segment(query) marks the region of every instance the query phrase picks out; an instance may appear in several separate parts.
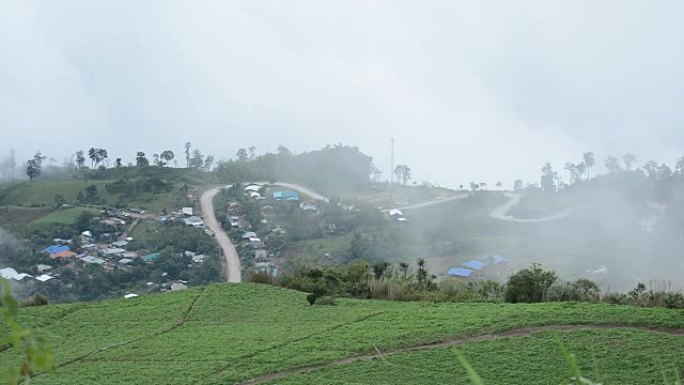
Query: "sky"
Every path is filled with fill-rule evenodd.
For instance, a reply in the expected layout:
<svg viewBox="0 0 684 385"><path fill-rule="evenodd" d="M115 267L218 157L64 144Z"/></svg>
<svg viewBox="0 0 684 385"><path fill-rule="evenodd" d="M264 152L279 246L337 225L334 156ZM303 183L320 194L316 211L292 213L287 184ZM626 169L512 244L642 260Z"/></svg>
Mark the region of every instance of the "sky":
<svg viewBox="0 0 684 385"><path fill-rule="evenodd" d="M511 185L516 178L537 182L542 164L550 161L560 170L566 161L580 161L582 152L594 150L599 165L608 154L636 153L640 164L649 159L671 163L684 153L682 52L684 3L676 1L315 1L151 1L60 1L0 0L0 155L14 148L21 163L38 150L60 161L81 148L105 147L111 155L131 162L139 149L150 155L170 148L180 160L185 141L218 159L234 157L239 147L257 146L257 153L275 150L281 144L298 153L339 143L356 146L372 157L386 178L390 169L390 140L395 139L395 164L408 164L415 179L452 187L473 181Z"/></svg>

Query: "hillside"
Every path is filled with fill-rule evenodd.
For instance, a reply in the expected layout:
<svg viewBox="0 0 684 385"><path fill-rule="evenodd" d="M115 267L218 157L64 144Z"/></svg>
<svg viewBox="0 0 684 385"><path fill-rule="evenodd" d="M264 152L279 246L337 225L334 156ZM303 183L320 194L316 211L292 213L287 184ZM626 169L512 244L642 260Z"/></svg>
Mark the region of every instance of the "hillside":
<svg viewBox="0 0 684 385"><path fill-rule="evenodd" d="M23 324L43 327L53 345L57 368L53 373L37 375L35 384L230 384L255 379L252 383L294 384L309 383L360 383L468 384L465 373L449 348L456 345L481 372L488 383L545 384L558 382L567 375L562 356L550 330L556 330L575 354L585 375L606 383L634 384L662 383L662 372L684 367L681 348L684 344L684 311L570 303L522 305L496 304L437 304L421 302L408 303L364 300L339 299L337 306L309 306L303 293L254 284L217 284L174 293L150 295L131 299L21 309L20 317ZM16 361L16 353L10 350L0 353L0 367ZM383 359L372 359L377 351L383 352Z"/></svg>

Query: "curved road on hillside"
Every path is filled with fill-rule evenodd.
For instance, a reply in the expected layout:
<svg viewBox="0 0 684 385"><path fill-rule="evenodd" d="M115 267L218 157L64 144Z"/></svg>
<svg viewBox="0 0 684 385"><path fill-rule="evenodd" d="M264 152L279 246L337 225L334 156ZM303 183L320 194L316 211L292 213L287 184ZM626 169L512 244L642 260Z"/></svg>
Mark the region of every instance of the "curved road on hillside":
<svg viewBox="0 0 684 385"><path fill-rule="evenodd" d="M525 219L516 218L508 215L508 213L513 207L519 203L523 196L522 194L514 193L505 193L504 195L511 199L490 212L490 217L500 220L505 221L523 223L534 223L554 221L568 217L572 211L570 208L558 213L546 217Z"/></svg>
<svg viewBox="0 0 684 385"><path fill-rule="evenodd" d="M231 185L210 188L201 194L200 201L201 209L204 216L204 221L206 225L214 234L216 240L223 252L225 263L223 264L224 270L224 276L227 282L237 283L241 282L241 266L240 259L235 246L220 225L216 217L213 203L213 199L222 188L230 188ZM287 183L274 183L276 185L295 190L314 199L329 202L328 198L309 189L298 185ZM268 183L266 182L257 182L253 184L263 185Z"/></svg>
<svg viewBox="0 0 684 385"><path fill-rule="evenodd" d="M508 215L508 213L513 207L519 203L522 198L522 194L514 193L506 193L504 194L509 200L492 210L489 214L492 218L504 221L523 223L534 223L554 221L568 217L572 211L572 209L567 209L561 212L546 217L525 219L517 218ZM405 210L425 208L466 198L469 196L469 193L461 193L427 201L420 203L398 208L401 210Z"/></svg>
<svg viewBox="0 0 684 385"><path fill-rule="evenodd" d="M222 187L216 187L203 192L200 199L201 210L204 216L204 221L207 226L214 234L216 240L222 250L225 259L224 268L224 276L227 282L237 283L241 282L241 269L239 256L235 247L228 236L223 230L216 219L213 202L214 198Z"/></svg>

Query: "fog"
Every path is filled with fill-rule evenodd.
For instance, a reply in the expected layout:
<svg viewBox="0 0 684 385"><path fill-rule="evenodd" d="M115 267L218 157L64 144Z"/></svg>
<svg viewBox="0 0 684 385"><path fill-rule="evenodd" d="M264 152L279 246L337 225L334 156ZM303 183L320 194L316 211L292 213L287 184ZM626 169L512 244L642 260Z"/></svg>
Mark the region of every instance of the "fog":
<svg viewBox="0 0 684 385"><path fill-rule="evenodd" d="M372 156L387 178L390 166L390 138L395 137L396 162L410 165L415 179L452 187L475 180L509 185L514 178L537 181L539 168L547 161L559 165L590 149L601 159L608 154L637 153L642 160L674 161L684 143L684 132L680 128L684 111L677 104L684 94L680 72L684 59L678 47L684 32L680 19L684 4L674 1L474 2L432 1L428 2L368 1L339 2L217 1L194 2L165 0L140 2L42 1L6 0L0 6L0 153L15 148L20 166L38 149L59 162L80 148L101 147L128 163L139 149L149 154L169 149L181 154L186 141L219 159L232 157L239 147L257 146L257 152L274 151L280 143L298 152L338 143L353 145Z"/></svg>

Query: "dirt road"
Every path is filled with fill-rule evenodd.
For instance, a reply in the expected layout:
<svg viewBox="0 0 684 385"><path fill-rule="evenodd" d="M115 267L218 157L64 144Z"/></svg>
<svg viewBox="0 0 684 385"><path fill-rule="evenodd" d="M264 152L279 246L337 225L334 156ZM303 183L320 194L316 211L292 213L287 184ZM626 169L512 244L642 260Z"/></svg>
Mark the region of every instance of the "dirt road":
<svg viewBox="0 0 684 385"><path fill-rule="evenodd" d="M224 270L224 276L227 282L237 283L241 282L241 268L239 256L233 244L228 236L220 226L216 218L213 203L213 199L222 187L216 187L206 191L201 195L200 202L201 207L204 217L204 221L206 225L214 234L216 240L223 252L225 263L223 264Z"/></svg>
<svg viewBox="0 0 684 385"><path fill-rule="evenodd" d="M547 222L562 219L570 215L573 209L567 209L554 215L538 218L523 219L517 218L507 215L512 208L519 203L522 198L522 194L512 193L505 193L506 198L507 197L511 199L490 212L490 217L500 220L505 221L523 223L532 223Z"/></svg>

